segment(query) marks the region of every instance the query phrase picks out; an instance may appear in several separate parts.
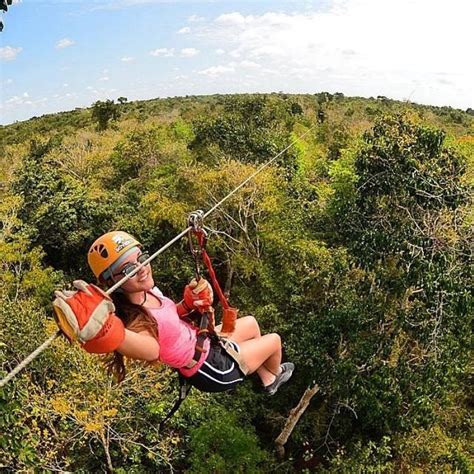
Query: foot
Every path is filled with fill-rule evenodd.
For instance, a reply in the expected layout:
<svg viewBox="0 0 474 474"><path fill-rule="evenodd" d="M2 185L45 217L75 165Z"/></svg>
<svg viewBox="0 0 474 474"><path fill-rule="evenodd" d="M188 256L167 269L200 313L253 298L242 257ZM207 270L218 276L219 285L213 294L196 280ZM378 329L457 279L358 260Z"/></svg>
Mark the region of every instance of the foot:
<svg viewBox="0 0 474 474"><path fill-rule="evenodd" d="M275 394L278 390L280 386L288 381L291 377L295 367L293 363L289 362L281 364L281 373L278 375L273 383L269 385L264 387L266 391L270 396Z"/></svg>

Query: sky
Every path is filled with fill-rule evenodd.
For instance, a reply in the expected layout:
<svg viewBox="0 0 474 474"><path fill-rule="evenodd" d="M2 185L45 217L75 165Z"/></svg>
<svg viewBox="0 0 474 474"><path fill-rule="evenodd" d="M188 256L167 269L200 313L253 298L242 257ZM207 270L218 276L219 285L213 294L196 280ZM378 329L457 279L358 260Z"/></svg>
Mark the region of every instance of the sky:
<svg viewBox="0 0 474 474"><path fill-rule="evenodd" d="M474 108L474 71L472 25L474 10L474 0L289 0L283 1L173 0L14 0L7 12L2 14L4 29L0 36L0 124L4 125L49 113L90 106L94 101L126 97L129 101L152 98L220 93L275 92L298 93L341 92L349 96L375 97L380 95L395 99L440 106L446 105L462 109Z"/></svg>

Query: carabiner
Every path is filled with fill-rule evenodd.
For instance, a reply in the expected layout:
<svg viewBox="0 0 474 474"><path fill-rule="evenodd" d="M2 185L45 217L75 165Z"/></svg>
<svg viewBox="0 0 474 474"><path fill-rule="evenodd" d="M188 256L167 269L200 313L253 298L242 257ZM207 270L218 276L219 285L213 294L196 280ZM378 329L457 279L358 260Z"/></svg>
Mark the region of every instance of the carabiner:
<svg viewBox="0 0 474 474"><path fill-rule="evenodd" d="M201 210L196 210L189 214L188 219L188 226L193 227L188 232L188 239L190 251L194 258L196 278L197 282L201 278L200 274L200 270L199 261L202 256L202 250L205 246L207 241L207 234L203 227L203 218L204 212ZM199 249L196 249L193 242L193 236L194 234L200 247Z"/></svg>
<svg viewBox="0 0 474 474"><path fill-rule="evenodd" d="M202 210L197 210L192 212L191 212L188 217L188 226L191 226L193 229L195 231L203 229L203 219L204 211Z"/></svg>

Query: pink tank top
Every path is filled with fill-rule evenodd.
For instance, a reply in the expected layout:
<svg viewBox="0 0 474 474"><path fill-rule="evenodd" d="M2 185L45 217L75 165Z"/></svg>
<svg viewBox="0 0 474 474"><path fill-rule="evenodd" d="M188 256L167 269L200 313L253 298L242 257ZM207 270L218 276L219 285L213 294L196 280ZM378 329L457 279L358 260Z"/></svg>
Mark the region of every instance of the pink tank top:
<svg viewBox="0 0 474 474"><path fill-rule="evenodd" d="M197 337L197 328L187 323L180 318L177 312L176 305L171 299L164 297L161 291L156 287L149 291L161 301L162 306L159 308L146 308L155 319L158 327L158 341L160 348L159 360L168 365L179 370L185 377L189 377L195 374L203 364L208 354L210 343L208 338L204 344L204 350L197 364L190 369L183 368L191 362L194 355Z"/></svg>

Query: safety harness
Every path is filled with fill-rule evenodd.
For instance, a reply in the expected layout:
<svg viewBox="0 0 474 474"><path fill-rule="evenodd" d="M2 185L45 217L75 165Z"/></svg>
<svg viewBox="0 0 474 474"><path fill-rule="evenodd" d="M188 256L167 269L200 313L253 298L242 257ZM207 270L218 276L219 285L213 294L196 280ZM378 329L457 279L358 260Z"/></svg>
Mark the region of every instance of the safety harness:
<svg viewBox="0 0 474 474"><path fill-rule="evenodd" d="M248 373L249 369L239 354L234 348L227 337L234 332L238 313L238 309L231 307L219 284L210 258L206 250L207 240L207 233L203 226L203 217L204 213L201 209L191 213L188 218L188 226L192 228L188 232L188 239L190 251L194 259L196 282L201 278L200 262L202 261L206 265L212 284L214 290L218 296L223 311L222 322L222 331L219 335L215 332L214 323L214 310L211 306L200 313L199 319L196 347L193 359L198 362L204 350L204 343L207 338L211 338L211 344L221 345L227 353L237 364L244 375ZM179 408L181 404L187 396L192 386L185 377L179 374L179 396L172 408L160 424L160 429L170 419ZM194 240L195 240L199 246L195 247Z"/></svg>
<svg viewBox="0 0 474 474"><path fill-rule="evenodd" d="M210 258L206 250L207 240L207 234L203 227L203 210L198 210L190 214L188 221L188 225L192 227L188 233L188 239L191 253L194 258L196 277L197 282L201 278L200 271L200 259L204 262L207 268L212 284L213 289L217 293L219 301L223 310L222 323L222 329L221 334L217 335L214 328L214 309L210 307L202 313L200 327L198 334L197 351L202 352L204 341L207 337L211 337L211 341L220 343L237 364L244 375L248 373L249 369L239 354L232 346L229 342L228 337L234 332L239 309L230 306L217 278ZM196 239L200 248L196 249L193 243L193 235Z"/></svg>

